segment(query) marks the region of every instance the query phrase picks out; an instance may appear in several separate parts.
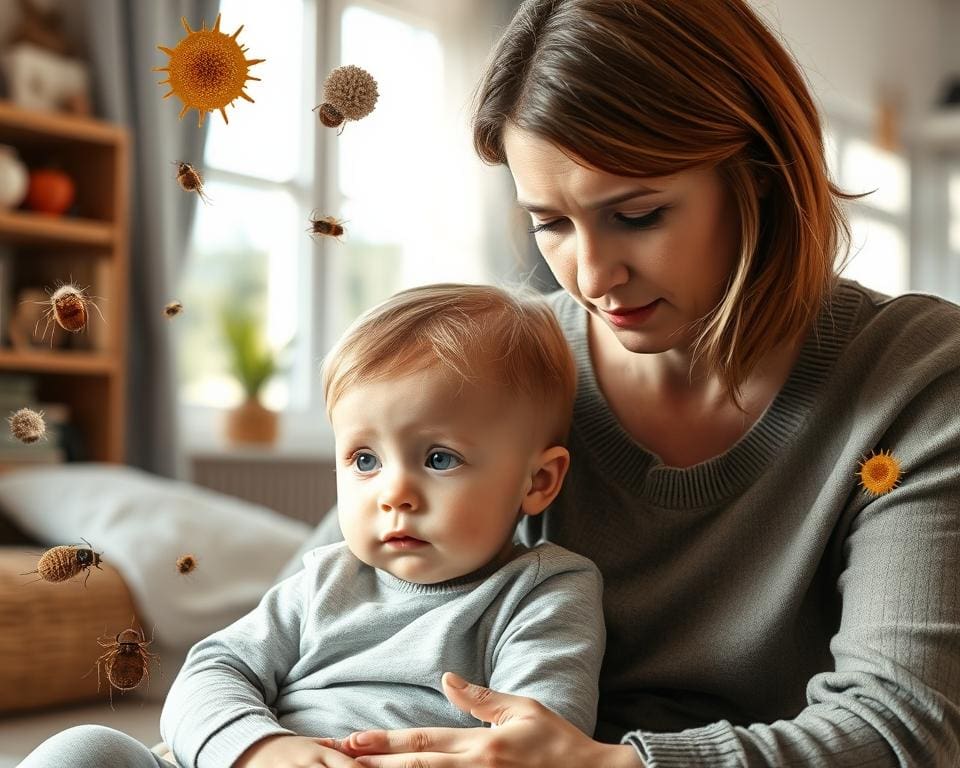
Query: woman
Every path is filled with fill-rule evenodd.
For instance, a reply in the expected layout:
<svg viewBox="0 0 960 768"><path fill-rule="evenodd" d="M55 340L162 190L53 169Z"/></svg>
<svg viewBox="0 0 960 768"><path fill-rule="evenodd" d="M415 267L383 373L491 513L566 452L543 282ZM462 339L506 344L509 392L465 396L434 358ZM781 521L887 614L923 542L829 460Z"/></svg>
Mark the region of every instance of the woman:
<svg viewBox="0 0 960 768"><path fill-rule="evenodd" d="M538 527L520 531L529 544L540 535L592 558L604 574L608 636L597 733L592 740L537 703L474 686L444 689L453 704L498 728L367 731L336 745L365 765L389 768L652 766L952 766L960 763L960 429L955 405L960 386L960 307L930 296L884 297L838 277L836 263L847 240L840 193L827 178L818 114L796 64L743 0L528 0L520 9L493 52L478 92L474 129L475 148L487 162L508 164L544 257L564 290L554 303L580 367L570 474L560 497Z"/></svg>

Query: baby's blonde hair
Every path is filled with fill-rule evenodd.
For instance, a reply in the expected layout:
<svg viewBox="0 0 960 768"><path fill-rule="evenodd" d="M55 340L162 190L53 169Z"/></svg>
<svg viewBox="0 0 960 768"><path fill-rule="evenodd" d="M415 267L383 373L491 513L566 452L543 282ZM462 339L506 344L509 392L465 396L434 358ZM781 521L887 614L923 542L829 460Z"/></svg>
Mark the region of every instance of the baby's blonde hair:
<svg viewBox="0 0 960 768"><path fill-rule="evenodd" d="M555 444L564 443L569 429L576 386L576 372L572 355L555 316L543 298L528 289L505 290L495 286L445 283L416 287L400 292L364 313L352 324L322 362L322 380L328 417L342 394L352 386L405 375L436 366L454 375L462 384L500 385L509 392L525 395L532 406L544 408L543 423L549 427L549 439Z"/></svg>

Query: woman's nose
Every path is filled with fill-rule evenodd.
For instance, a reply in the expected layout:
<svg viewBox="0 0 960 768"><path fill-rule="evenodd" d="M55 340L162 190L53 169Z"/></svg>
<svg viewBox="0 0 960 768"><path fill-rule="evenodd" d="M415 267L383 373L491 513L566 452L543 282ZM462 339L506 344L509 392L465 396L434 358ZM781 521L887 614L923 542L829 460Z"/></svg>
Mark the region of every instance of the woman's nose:
<svg viewBox="0 0 960 768"><path fill-rule="evenodd" d="M583 230L578 232L576 245L577 283L582 296L589 299L600 299L617 286L627 282L629 273L624 254L618 245L598 235Z"/></svg>

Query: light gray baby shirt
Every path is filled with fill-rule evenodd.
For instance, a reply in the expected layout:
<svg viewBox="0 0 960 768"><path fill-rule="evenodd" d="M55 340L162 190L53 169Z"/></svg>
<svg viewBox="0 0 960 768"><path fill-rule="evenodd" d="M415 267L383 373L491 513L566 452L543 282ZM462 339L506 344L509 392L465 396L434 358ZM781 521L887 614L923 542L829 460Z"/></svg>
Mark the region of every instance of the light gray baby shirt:
<svg viewBox="0 0 960 768"><path fill-rule="evenodd" d="M182 767L223 768L232 764L250 745L269 735L286 733L341 738L356 730L429 726L476 727L481 722L453 706L442 693L441 676L446 670L501 691L534 698L590 734L595 728L599 672L606 638L602 614L602 580L596 567L587 559L548 542L530 549L517 545L505 566L491 565L458 579L430 585L411 583L361 562L341 541L305 553L304 568L273 587L251 613L193 646L169 693L161 717L161 734Z"/></svg>

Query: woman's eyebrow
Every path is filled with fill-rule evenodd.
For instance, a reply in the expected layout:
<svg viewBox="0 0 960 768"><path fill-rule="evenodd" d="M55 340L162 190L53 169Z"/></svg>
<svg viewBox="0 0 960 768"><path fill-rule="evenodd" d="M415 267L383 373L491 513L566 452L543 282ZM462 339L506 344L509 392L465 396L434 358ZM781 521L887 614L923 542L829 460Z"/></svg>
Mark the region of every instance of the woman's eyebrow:
<svg viewBox="0 0 960 768"><path fill-rule="evenodd" d="M630 199L658 193L663 190L654 189L647 187L639 187L632 190L589 204L586 208L595 210L622 202ZM538 213L553 210L548 206L530 202L523 201L518 199L517 202L518 207L529 212L533 212Z"/></svg>

